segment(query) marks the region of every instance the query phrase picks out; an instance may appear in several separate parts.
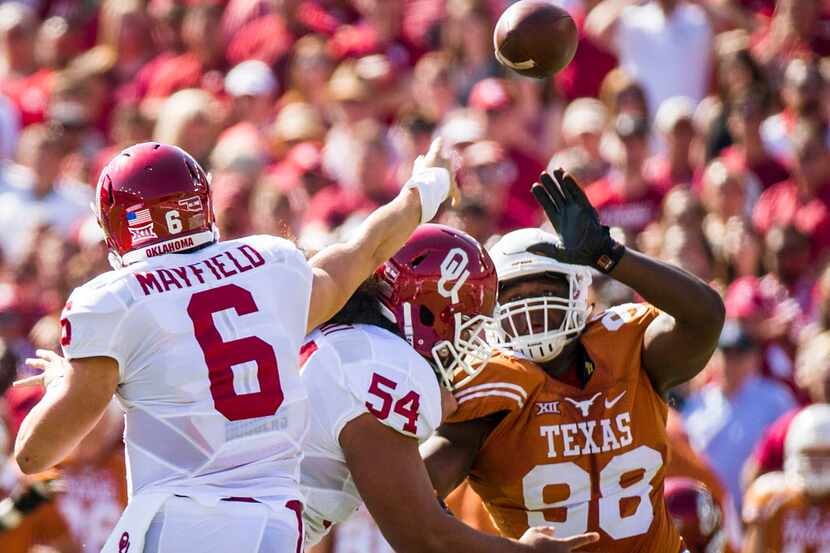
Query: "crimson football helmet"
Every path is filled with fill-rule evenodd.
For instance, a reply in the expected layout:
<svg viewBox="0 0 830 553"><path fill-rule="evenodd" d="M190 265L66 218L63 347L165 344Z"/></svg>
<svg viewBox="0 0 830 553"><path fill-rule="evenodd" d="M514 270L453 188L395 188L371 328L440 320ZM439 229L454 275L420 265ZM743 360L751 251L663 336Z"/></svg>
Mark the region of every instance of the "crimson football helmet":
<svg viewBox="0 0 830 553"><path fill-rule="evenodd" d="M483 368L490 356L491 350L485 339L485 331L493 324L491 316L497 300L497 279L494 265L488 254L476 240L459 230L440 224L423 224L416 230L405 245L389 260L378 269L376 275L380 284L381 304L384 314L395 323L404 337L419 354L434 361L443 385L451 390L469 381Z"/></svg>
<svg viewBox="0 0 830 553"><path fill-rule="evenodd" d="M727 539L723 527L723 518L721 509L706 486L700 482L689 478L675 477L665 479L664 488L664 496L669 513L676 527L683 538L690 553L723 553L726 547Z"/></svg>
<svg viewBox="0 0 830 553"><path fill-rule="evenodd" d="M112 159L102 171L97 186L94 209L110 252L110 262L116 269L146 258L190 249L218 240L211 200L209 183L205 172L191 156L178 147L157 143L141 143L125 149Z"/></svg>

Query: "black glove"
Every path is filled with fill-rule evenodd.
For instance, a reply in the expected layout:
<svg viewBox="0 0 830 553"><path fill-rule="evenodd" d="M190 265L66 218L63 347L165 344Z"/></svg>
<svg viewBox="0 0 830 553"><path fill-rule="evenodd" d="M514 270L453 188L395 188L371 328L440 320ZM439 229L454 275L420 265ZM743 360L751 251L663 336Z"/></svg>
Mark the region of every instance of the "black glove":
<svg viewBox="0 0 830 553"><path fill-rule="evenodd" d="M625 247L611 238L608 226L600 225L598 213L573 178L562 169L556 169L552 176L546 172L541 174L540 181L532 185L531 191L561 238L561 244L555 245L544 242L534 244L526 249L531 253L547 256L564 263L591 266L604 273L609 273L625 253Z"/></svg>

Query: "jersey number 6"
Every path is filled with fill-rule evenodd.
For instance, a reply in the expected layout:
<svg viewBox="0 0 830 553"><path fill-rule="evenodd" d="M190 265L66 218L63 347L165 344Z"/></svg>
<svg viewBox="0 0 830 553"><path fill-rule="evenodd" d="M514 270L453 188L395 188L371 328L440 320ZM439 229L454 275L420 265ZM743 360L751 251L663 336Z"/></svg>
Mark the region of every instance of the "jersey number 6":
<svg viewBox="0 0 830 553"><path fill-rule="evenodd" d="M210 382L210 390L216 410L231 421L241 420L274 415L284 398L280 383L276 354L272 346L260 338L252 336L224 342L213 320L213 315L218 312L233 309L239 317L259 311L251 292L232 283L220 287L195 293L188 304L187 312L192 321L196 340L203 352ZM233 366L252 361L256 363L259 392L238 395L234 388Z"/></svg>

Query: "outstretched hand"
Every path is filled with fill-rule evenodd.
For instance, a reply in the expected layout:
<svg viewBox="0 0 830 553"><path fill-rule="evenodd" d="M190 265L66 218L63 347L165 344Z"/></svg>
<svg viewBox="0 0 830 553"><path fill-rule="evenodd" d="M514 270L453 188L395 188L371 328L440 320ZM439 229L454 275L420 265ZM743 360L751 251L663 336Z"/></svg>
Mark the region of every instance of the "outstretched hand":
<svg viewBox="0 0 830 553"><path fill-rule="evenodd" d="M36 350L37 358L28 358L25 362L27 366L36 369L40 369L44 372L36 375L13 382L13 387L22 387L41 386L48 387L51 383L65 375L68 369L68 362L65 358L50 350L42 349Z"/></svg>
<svg viewBox="0 0 830 553"><path fill-rule="evenodd" d="M594 543L599 540L599 534L592 532L561 539L554 538L554 529L549 527L532 527L527 530L518 541L525 545L528 545L534 551L541 553L568 553L581 550L583 547Z"/></svg>
<svg viewBox="0 0 830 553"><path fill-rule="evenodd" d="M606 273L611 271L625 252L625 248L611 238L609 228L600 223L598 213L574 179L562 169L556 169L552 175L546 172L542 173L538 182L532 185L531 191L560 237L560 244L553 244L546 242L537 243L528 248L529 252L550 257L564 263L590 266Z"/></svg>
<svg viewBox="0 0 830 553"><path fill-rule="evenodd" d="M419 155L414 161L412 174L414 175L423 170L428 168L437 167L446 169L449 173L450 177L450 188L447 197L450 199L452 207L457 207L461 199L456 177L455 163L453 158L445 153L442 138L438 137L433 140L427 153L423 155Z"/></svg>

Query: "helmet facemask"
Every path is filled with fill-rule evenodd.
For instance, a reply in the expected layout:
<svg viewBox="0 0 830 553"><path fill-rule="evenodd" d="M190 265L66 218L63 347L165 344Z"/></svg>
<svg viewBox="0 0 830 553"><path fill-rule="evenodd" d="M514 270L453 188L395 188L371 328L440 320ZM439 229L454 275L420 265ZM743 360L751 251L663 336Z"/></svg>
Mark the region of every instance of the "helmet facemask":
<svg viewBox="0 0 830 553"><path fill-rule="evenodd" d="M537 278L547 274L564 279L567 283L566 297L552 296L539 296L522 298L498 305L495 312L495 328L488 334L488 339L502 349L517 353L535 362L546 362L556 357L566 345L580 334L586 325L591 310L587 295L591 279L589 271L575 266L573 271L551 272L533 275ZM561 318L555 315L561 313Z"/></svg>
<svg viewBox="0 0 830 553"><path fill-rule="evenodd" d="M435 344L432 349L432 355L438 375L443 386L451 391L464 385L473 379L484 369L492 354L493 349L487 340L487 335L493 332L494 322L492 318L482 315L478 315L471 317L456 312L453 316L455 322L454 341L443 340Z"/></svg>
<svg viewBox="0 0 830 553"><path fill-rule="evenodd" d="M808 495L821 497L830 495L830 450L823 448L819 450L801 450L787 456L785 463L785 472L789 480L794 484L805 491Z"/></svg>

